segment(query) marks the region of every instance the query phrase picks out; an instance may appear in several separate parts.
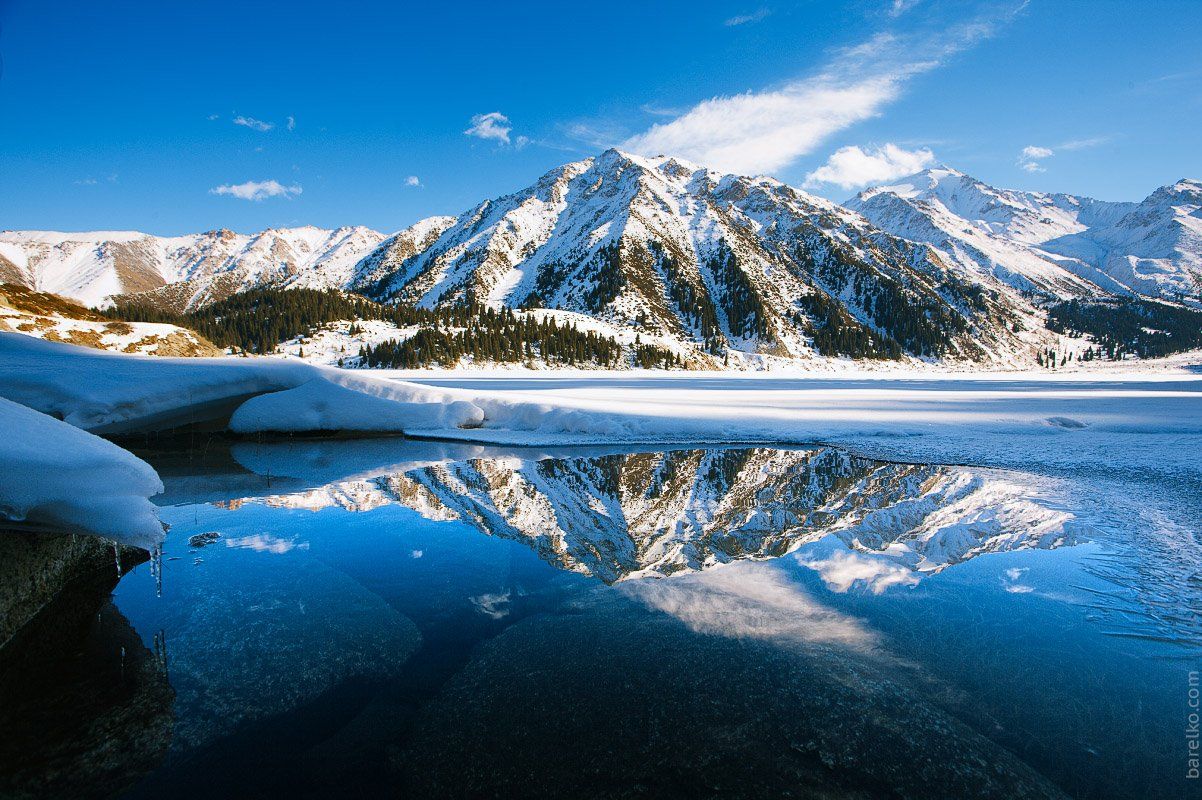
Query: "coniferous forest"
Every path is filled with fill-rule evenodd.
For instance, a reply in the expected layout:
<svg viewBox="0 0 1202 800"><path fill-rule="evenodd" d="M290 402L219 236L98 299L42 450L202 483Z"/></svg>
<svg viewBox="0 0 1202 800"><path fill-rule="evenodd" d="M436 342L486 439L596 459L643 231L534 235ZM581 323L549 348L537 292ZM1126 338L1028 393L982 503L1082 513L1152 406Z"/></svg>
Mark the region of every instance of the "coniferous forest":
<svg viewBox="0 0 1202 800"><path fill-rule="evenodd" d="M342 320L382 320L400 327L419 327L412 337L364 346L359 353L361 365L376 368L416 368L435 365L450 366L465 358L484 363L528 363L538 361L561 366L684 368L681 357L664 348L637 341L627 357L618 342L611 337L530 314L475 305L450 306L432 310L406 305L380 305L357 295L330 290L264 288L250 290L181 315L146 303L126 301L100 313L117 320L169 323L194 330L218 346L256 354L272 353L281 342L311 334L319 325Z"/></svg>
<svg viewBox="0 0 1202 800"><path fill-rule="evenodd" d="M1146 300L1133 299L1109 302L1101 301L1083 302L1076 299L1050 306L1048 316L1048 328L1055 332L1074 336L1087 335L1095 339L1102 355L1109 359L1121 358L1129 354L1144 358L1153 358L1202 347L1202 311Z"/></svg>

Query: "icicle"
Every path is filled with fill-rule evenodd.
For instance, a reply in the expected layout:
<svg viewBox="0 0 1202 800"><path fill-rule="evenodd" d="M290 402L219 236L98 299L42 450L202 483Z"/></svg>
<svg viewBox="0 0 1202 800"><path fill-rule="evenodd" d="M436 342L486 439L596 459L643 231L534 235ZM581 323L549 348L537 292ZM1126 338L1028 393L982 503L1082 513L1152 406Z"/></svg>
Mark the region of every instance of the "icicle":
<svg viewBox="0 0 1202 800"><path fill-rule="evenodd" d="M168 675L168 656L166 642L165 631L161 629L153 636L154 656L161 667L165 675Z"/></svg>
<svg viewBox="0 0 1202 800"><path fill-rule="evenodd" d="M150 568L152 576L155 580L156 592L156 596L161 598L162 594L162 544L156 546L151 550Z"/></svg>

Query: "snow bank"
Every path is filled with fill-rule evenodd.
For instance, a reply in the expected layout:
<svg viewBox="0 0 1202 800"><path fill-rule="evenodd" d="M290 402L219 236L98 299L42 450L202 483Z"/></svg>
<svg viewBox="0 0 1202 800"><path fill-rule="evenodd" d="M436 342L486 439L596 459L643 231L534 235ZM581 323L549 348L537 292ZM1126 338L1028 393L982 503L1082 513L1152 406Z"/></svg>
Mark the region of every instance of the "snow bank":
<svg viewBox="0 0 1202 800"><path fill-rule="evenodd" d="M440 393L405 384L384 385L348 380L341 384L324 377L309 381L294 389L260 395L243 403L230 418L229 429L237 433L322 431L409 432L477 427L483 422L484 412L477 406L464 400L450 400Z"/></svg>
<svg viewBox="0 0 1202 800"><path fill-rule="evenodd" d="M85 429L103 434L165 429L188 422L229 420L237 432L336 430L392 432L506 445L653 444L713 442L840 444L890 460L929 463L964 463L1036 471L1046 467L1202 477L1202 373L1062 375L1033 374L911 375L785 378L720 374L550 376L501 378L426 378L427 384L273 358L169 359L110 354L0 332L0 395Z"/></svg>
<svg viewBox="0 0 1202 800"><path fill-rule="evenodd" d="M469 401L465 393L370 377L347 371L310 365L297 360L264 358L147 358L109 353L43 341L14 334L0 333L0 396L58 418L93 433L110 434L163 430L195 422L222 421L236 412L238 432L337 430L404 432L412 430L457 430L483 422L483 411Z"/></svg>
<svg viewBox="0 0 1202 800"><path fill-rule="evenodd" d="M163 484L151 466L114 444L18 404L0 398L0 524L95 534L148 549L162 541L165 532L148 497L163 491Z"/></svg>

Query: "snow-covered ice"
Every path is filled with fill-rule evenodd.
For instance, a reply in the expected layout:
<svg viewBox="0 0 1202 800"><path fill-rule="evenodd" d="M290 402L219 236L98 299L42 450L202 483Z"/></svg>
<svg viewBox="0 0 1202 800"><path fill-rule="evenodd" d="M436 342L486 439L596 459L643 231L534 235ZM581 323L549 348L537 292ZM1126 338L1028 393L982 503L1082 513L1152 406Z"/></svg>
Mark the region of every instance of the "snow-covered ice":
<svg viewBox="0 0 1202 800"><path fill-rule="evenodd" d="M402 383L388 384L377 381L348 381L337 383L324 377L311 380L295 388L261 395L246 401L232 415L229 426L235 433L338 431L393 432L466 428L479 426L483 421L483 411L477 406L464 400L447 400L433 391Z"/></svg>
<svg viewBox="0 0 1202 800"><path fill-rule="evenodd" d="M106 526L94 508L122 506L140 521L124 528L148 533L145 497L158 491L153 472L114 446L70 427L106 434L158 430L191 421L224 422L236 433L324 431L386 432L469 442L548 447L585 444L752 443L830 443L890 461L1003 467L1047 474L1134 477L1143 483L1202 481L1202 374L1181 369L1158 372L960 374L902 373L834 377L659 373L489 377L339 370L285 358L168 359L114 354L0 333L0 396L43 414L21 410L7 402L6 480L0 502L19 513L31 504L22 487L51 468L38 453L64 467L90 446L112 456L111 462L90 460L87 481L109 469L107 484L135 496L99 496L91 514L80 512L81 494L63 494L61 514L74 515L86 526ZM56 436L48 446L29 434L18 414L38 422L27 429Z"/></svg>

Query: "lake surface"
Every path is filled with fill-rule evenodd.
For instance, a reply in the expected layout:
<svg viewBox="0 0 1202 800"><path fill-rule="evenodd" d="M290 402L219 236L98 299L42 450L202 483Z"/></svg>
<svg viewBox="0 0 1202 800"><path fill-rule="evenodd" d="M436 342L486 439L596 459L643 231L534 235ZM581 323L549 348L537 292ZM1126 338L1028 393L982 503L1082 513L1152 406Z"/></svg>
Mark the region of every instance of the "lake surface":
<svg viewBox="0 0 1202 800"><path fill-rule="evenodd" d="M82 635L28 656L24 715L53 741L58 714L84 715L110 746L75 762L53 764L84 788L103 775L128 785L123 797L534 796L605 797L1006 797L1173 798L1197 796L1202 783L1186 780L1189 672L1202 668L1198 487L1104 483L969 467L900 464L864 458L833 447L740 447L516 449L389 439L274 443L197 442L188 449L139 451L165 478L162 518L171 525L159 570L143 564L124 576ZM24 769L43 768L32 753Z"/></svg>

